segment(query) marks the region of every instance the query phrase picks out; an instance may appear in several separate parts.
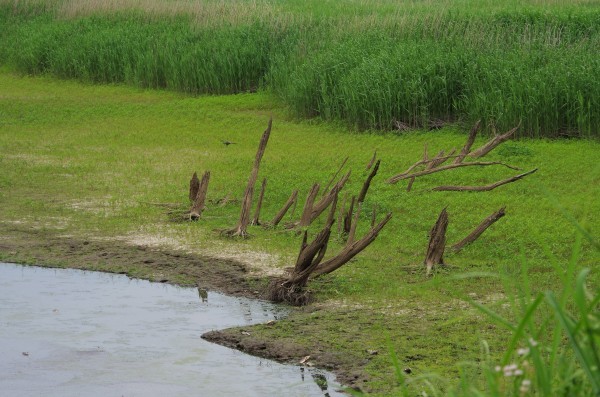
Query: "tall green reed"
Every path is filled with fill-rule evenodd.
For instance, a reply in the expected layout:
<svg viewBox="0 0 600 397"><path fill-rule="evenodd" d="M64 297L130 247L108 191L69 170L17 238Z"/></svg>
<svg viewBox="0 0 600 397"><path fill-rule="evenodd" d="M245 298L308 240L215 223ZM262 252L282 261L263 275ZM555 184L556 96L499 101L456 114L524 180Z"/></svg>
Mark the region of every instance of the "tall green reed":
<svg viewBox="0 0 600 397"><path fill-rule="evenodd" d="M283 3L236 4L240 17L228 12L217 2L196 9L186 4L167 6L148 0L146 13L132 5L111 9L114 5L98 2L88 10L73 10L74 3L56 1L54 7L37 2L0 2L0 18L5 28L1 31L0 55L2 61L25 73L48 73L95 82L122 82L145 87L162 88L192 93L226 94L254 90L263 86L280 96L298 116L340 120L359 129L392 129L399 122L421 128L433 120L470 123L482 118L485 126L505 130L521 123L520 136L541 137L575 136L598 137L600 133L600 59L594 55L600 52L600 9L590 6L551 5L551 11L531 5L495 7L488 3L483 11L470 7L468 1L443 7L402 3L397 6L381 0L368 9L360 2L344 8L338 5L308 4L305 10L294 7L287 13Z"/></svg>

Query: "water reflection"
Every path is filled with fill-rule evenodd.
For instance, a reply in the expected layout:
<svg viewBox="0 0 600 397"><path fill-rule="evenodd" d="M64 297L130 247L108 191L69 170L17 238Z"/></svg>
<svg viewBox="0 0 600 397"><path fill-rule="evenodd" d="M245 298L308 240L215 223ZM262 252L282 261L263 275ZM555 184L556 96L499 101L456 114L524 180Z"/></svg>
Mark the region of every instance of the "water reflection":
<svg viewBox="0 0 600 397"><path fill-rule="evenodd" d="M199 335L210 330L269 321L285 314L278 308L264 302L229 297L211 292L204 297L198 288L181 288L139 280L131 280L124 276L74 270L50 269L0 264L0 394L8 396L145 396L341 396L331 385L333 380L329 374L315 372L306 381L298 376L298 367L281 365L274 362L249 356L202 340Z"/></svg>

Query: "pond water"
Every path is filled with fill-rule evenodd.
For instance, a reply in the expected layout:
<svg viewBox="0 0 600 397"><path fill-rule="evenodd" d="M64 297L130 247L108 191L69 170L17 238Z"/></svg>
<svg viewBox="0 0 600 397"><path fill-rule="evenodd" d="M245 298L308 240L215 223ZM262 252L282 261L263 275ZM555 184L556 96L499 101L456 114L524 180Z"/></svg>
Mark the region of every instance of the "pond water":
<svg viewBox="0 0 600 397"><path fill-rule="evenodd" d="M0 396L18 397L23 396L126 396L342 396L332 376L326 372L289 365L283 365L210 343L199 338L203 333L212 330L264 322L286 314L279 308L266 302L230 297L209 291L207 300L203 303L196 288L184 288L134 279L121 275L66 269L53 269L0 263Z"/></svg>

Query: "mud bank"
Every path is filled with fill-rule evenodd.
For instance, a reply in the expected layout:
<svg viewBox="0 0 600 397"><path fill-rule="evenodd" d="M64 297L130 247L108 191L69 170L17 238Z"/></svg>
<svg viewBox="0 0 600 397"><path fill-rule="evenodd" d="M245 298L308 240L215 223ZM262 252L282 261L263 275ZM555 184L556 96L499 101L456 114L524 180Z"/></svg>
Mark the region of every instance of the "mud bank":
<svg viewBox="0 0 600 397"><path fill-rule="evenodd" d="M59 235L54 231L0 223L0 260L7 262L100 271L125 274L131 277L186 286L198 284L205 288L230 295L259 298L268 280L252 278L244 264L230 260L199 256L178 251L131 244L112 240ZM293 333L284 338L270 338L271 330L288 328L292 324L310 325L310 314L319 309L308 307L304 308L290 308L290 317L272 324L230 328L206 333L202 337L206 340L250 354L284 363L299 363L305 356L311 356L306 364L334 372L340 383L358 390L368 388L368 378L362 369L370 360L357 361L355 357L328 350L317 340L298 343Z"/></svg>

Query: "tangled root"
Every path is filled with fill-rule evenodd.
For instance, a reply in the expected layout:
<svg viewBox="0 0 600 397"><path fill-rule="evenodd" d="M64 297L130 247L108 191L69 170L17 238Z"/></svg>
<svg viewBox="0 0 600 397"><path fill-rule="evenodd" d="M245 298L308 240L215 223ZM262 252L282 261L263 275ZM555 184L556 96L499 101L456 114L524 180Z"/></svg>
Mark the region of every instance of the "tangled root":
<svg viewBox="0 0 600 397"><path fill-rule="evenodd" d="M283 278L277 278L270 282L267 288L267 298L272 301L278 303L287 303L294 306L304 306L311 302L311 293L302 286L295 284L289 283L287 279Z"/></svg>

